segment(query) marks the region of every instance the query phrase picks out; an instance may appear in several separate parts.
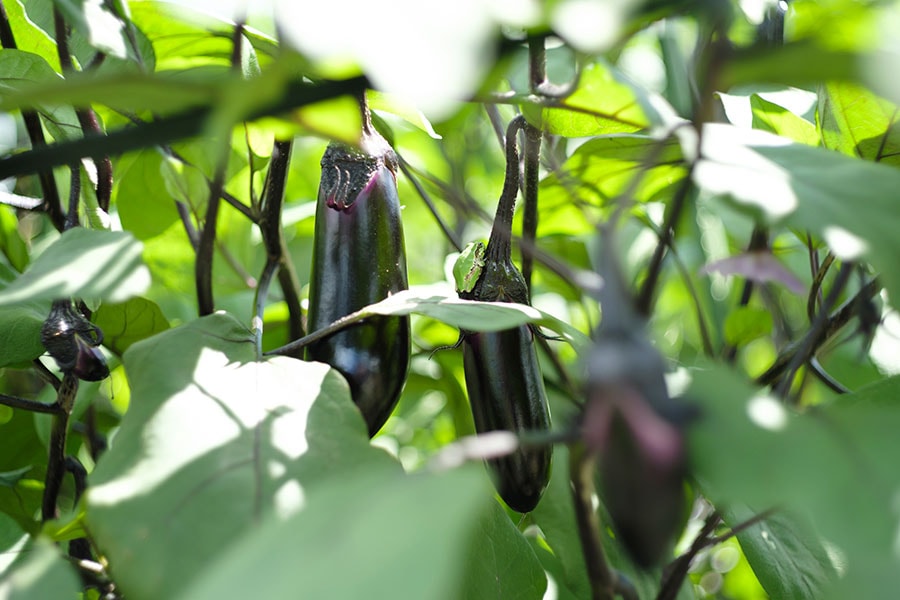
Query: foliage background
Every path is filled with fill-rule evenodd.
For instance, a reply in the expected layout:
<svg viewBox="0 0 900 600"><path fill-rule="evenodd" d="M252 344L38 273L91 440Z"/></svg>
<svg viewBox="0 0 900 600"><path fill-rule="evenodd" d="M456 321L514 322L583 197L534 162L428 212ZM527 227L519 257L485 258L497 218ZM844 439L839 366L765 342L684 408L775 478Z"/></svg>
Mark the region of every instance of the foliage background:
<svg viewBox="0 0 900 600"><path fill-rule="evenodd" d="M459 242L487 238L505 164L494 128L520 111L545 130L537 246L579 272L594 269L596 226L629 200L618 237L626 277L641 289L669 216L678 228L656 288L649 334L670 363L672 389L701 408L702 418L687 430L696 507L672 558L687 552L714 505L724 519L717 536L775 506L775 515L701 551L678 598L879 598L897 588L897 342L900 327L891 302L900 297L897 118L900 4L828 0L791 2L783 47L760 44L763 7L723 2L399 2L392 9L334 1L317 11L287 1L247 15L239 69L231 69L233 22L193 10L188 3L5 0L18 48L0 50L0 176L5 177L0 218L0 392L51 403L56 393L30 367L42 351L37 333L54 297L82 296L105 334L111 378L81 385L72 420L108 435L109 449L96 461L77 426L66 447L89 470L91 489L79 504L66 481L59 520L41 525L39 515L52 417L0 407L0 597L72 598L83 586L58 542L88 536L107 576L127 598L328 597L590 598L570 497L566 446L555 448L553 479L538 509L523 518L496 502L480 462L439 469L453 441L473 433L459 351L431 351L455 343L462 322L498 327L495 313L436 306L426 299L453 295L446 274L456 252L406 174L399 178L411 285L421 286L401 310L413 311L413 363L399 408L371 445L341 377L319 365L281 357L258 358L251 328L256 284L266 259L257 225L226 203L218 217L213 279L216 315L197 318L195 252L177 208L202 227L218 162L225 159L224 189L246 207L257 208L275 138L294 137L282 222L291 263L301 286L308 282L319 160L329 139L353 140L360 127L355 102L347 95L308 105L291 85L302 77L345 81L363 71L377 90L368 96L382 127ZM131 135L126 152L111 151L114 181L110 214L100 211L91 184L80 190L84 228L58 235L44 215L11 207L42 193L20 115L37 109L50 143L79 142L83 135L73 107L91 104L105 132L130 131L136 121L174 123L164 140ZM601 316L594 299L538 263L532 297L547 326L590 333ZM753 381L811 337L818 315L845 303L851 314L838 334L816 345L818 363L852 393L838 394L805 368L791 385L768 388ZM561 430L577 418L584 340L550 345L568 380L541 354L555 426ZM576 88L564 101L530 94L523 28L556 33L546 52L549 80ZM657 596L661 572L637 572L606 528L602 537L612 565L632 578L641 598ZM263 351L289 342L287 306L274 286L264 313ZM55 7L70 24L70 53L86 73L61 76L52 14ZM853 302L877 273L874 338L868 346ZM770 250L747 262L715 262L744 255L756 227L767 230ZM831 251L839 264L861 264L843 287L837 267L810 272ZM63 162L53 171L62 198L68 198L71 177ZM762 282L747 302L741 300L746 279ZM510 307L505 324L535 319ZM87 160L76 169L86 183L95 175ZM88 70L99 51L106 60Z"/></svg>

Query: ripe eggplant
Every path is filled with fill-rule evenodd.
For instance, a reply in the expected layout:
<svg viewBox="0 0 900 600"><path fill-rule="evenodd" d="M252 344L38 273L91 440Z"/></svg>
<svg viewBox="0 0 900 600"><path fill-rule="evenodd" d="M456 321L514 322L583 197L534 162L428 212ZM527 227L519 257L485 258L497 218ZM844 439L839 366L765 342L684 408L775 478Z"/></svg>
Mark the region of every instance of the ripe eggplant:
<svg viewBox="0 0 900 600"><path fill-rule="evenodd" d="M360 149L332 142L321 160L322 174L318 194L307 322L309 331L320 329L340 318L402 290L408 289L405 252L396 179L397 157L366 117ZM387 420L396 404L407 376L410 359L410 338L409 317L383 317L369 319L307 346L306 359L327 363L337 369L348 381L353 399L365 418L370 436L374 436Z"/></svg>
<svg viewBox="0 0 900 600"><path fill-rule="evenodd" d="M476 429L480 433L506 429L516 433L527 431L547 431L550 427L550 418L542 376L534 347L534 333L529 326L522 326L497 332L463 332L463 353L466 384ZM507 170L504 185L487 248L473 263L477 268L466 267L466 274L477 273L477 281L460 286L460 297L479 301L528 303L527 287L521 274L512 262L510 243L513 211L518 190L518 158L516 148L516 136L524 121L517 117L507 129ZM489 460L498 493L510 508L525 513L534 509L549 481L552 446L520 447L509 455Z"/></svg>

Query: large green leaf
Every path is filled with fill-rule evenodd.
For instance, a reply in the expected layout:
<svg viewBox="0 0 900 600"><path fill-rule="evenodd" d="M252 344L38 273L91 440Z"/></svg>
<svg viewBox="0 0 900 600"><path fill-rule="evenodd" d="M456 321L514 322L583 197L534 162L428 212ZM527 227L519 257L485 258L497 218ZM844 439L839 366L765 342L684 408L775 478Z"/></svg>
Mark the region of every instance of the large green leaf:
<svg viewBox="0 0 900 600"><path fill-rule="evenodd" d="M819 142L819 136L813 124L783 107L767 100L756 94L750 96L750 105L752 113L752 127L789 138L800 143L812 146L817 146Z"/></svg>
<svg viewBox="0 0 900 600"><path fill-rule="evenodd" d="M467 571L462 578L464 590L460 598L490 598L515 600L542 599L547 586L547 578L529 543L518 530L498 502L493 502L491 508L476 525L478 533L466 554Z"/></svg>
<svg viewBox="0 0 900 600"><path fill-rule="evenodd" d="M798 515L782 511L774 513L755 525L740 532L737 536L746 557L763 587L771 598L789 598L799 600L819 600L826 592L828 583L835 580L837 574L823 542ZM732 527L754 517L754 513L746 507L735 506L726 513L726 520Z"/></svg>
<svg viewBox="0 0 900 600"><path fill-rule="evenodd" d="M40 111L47 117L44 122L53 137L58 140L81 136L81 131L75 112L71 107L59 102L53 95L27 98L31 89L47 87L56 90L61 90L67 86L43 56L13 49L1 49L0 54L0 89L3 93L0 97L0 106L5 110L16 108L31 108ZM17 106L14 98L20 98L24 101L21 106Z"/></svg>
<svg viewBox="0 0 900 600"><path fill-rule="evenodd" d="M284 517L301 509L317 484L329 478L352 479L358 472L372 469L401 471L386 453L369 445L363 420L350 399L347 384L341 376L324 365L280 357L257 362L251 334L230 316L220 313L135 343L122 358L131 384L131 403L112 447L97 465L88 494L87 527L109 561L112 574L130 599L172 597L270 512ZM334 512L328 523L340 522L342 511Z"/></svg>
<svg viewBox="0 0 900 600"><path fill-rule="evenodd" d="M122 302L145 291L150 282L149 272L141 260L142 245L127 232L112 232L74 228L63 234L45 250L31 265L28 270L0 292L0 306L9 306L24 302L40 300L53 300L72 296L105 300L112 302Z"/></svg>
<svg viewBox="0 0 900 600"><path fill-rule="evenodd" d="M750 131L719 124L710 124L704 127L702 157L694 171L694 180L703 190L725 196L766 222L782 222L803 231L811 231L822 238L840 258L849 260L866 259L878 269L893 302L900 298L900 272L895 265L900 252L900 199L896 196L900 185L900 172L887 166L851 158L827 150L791 143L786 139L759 131Z"/></svg>
<svg viewBox="0 0 900 600"><path fill-rule="evenodd" d="M705 494L720 508L750 506L759 511L774 507L809 518L813 532L827 540L827 544L793 527L793 532L772 525L775 550L796 557L790 562L779 562L777 573L764 558L747 553L762 582L771 590L790 589L804 597L832 598L877 597L900 584L900 559L894 550L896 542L895 500L900 478L891 461L884 459L896 452L896 431L900 430L900 407L895 400L900 387L900 379L894 378L842 398L834 404L818 408L805 415L793 415L776 400L753 389L738 376L724 368L709 368L691 372L692 384L686 395L701 405L702 419L688 430L693 470ZM822 548L828 548L829 559L836 555L842 577L831 579L834 571L822 557ZM787 579L778 588L771 582L773 578Z"/></svg>
<svg viewBox="0 0 900 600"><path fill-rule="evenodd" d="M900 107L857 84L832 82L826 85L819 95L819 125L825 146L851 156L863 158L867 160L900 166Z"/></svg>
<svg viewBox="0 0 900 600"><path fill-rule="evenodd" d="M333 479L311 493L301 512L284 522L271 520L252 532L201 576L180 598L192 600L250 597L282 598L301 597L352 600L360 598L421 598L453 600L457 596L467 544L477 531L478 516L489 500L478 466L439 475L415 475L386 474L383 470ZM494 597L490 592L471 597Z"/></svg>
<svg viewBox="0 0 900 600"><path fill-rule="evenodd" d="M552 134L570 137L584 137L603 134L632 133L649 127L653 121L646 114L651 114L655 121L659 121L649 103L634 86L622 81L622 77L607 65L597 62L587 66L580 75L577 87L573 93L548 107L538 104L522 104L523 114L534 124Z"/></svg>
<svg viewBox="0 0 900 600"><path fill-rule="evenodd" d="M38 598L76 598L81 588L78 578L73 568L65 562L56 546L43 538L33 543L27 550L18 555L18 559L5 570L0 568L0 598L7 600L30 600Z"/></svg>

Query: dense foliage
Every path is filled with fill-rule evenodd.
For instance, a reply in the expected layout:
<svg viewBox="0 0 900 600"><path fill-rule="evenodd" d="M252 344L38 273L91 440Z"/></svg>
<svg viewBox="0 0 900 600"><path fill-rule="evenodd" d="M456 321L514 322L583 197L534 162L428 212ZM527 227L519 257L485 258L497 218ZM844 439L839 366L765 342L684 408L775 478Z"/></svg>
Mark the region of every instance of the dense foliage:
<svg viewBox="0 0 900 600"><path fill-rule="evenodd" d="M891 598L900 584L898 527L900 322L892 304L900 297L900 86L900 3L817 0L779 2L601 0L321 3L1 0L0 22L0 598L613 598ZM406 327L412 337L409 370L398 405L373 439L354 400L373 375L352 376L302 357L308 344L406 348ZM345 276L336 276L343 233L330 242L328 264L315 238L318 203L335 196L392 197L397 180L409 280L390 270L403 258L398 224L388 223L377 240L358 234ZM320 162L330 142L358 147L363 133L391 144L375 167L379 188L358 184L341 161ZM331 325L331 319L376 287L388 296ZM511 505L515 487L539 479L515 513L494 491L491 475ZM505 413L520 394L533 402L531 420ZM507 423L518 432L476 434L476 422ZM306 322L313 278L326 295L316 299L317 323ZM503 190L506 200L495 223L514 215L511 237L491 222ZM391 323L393 332L371 341L373 323ZM495 266L507 276L486 293ZM527 293L507 294L521 278ZM503 372L512 378L476 387Z"/></svg>

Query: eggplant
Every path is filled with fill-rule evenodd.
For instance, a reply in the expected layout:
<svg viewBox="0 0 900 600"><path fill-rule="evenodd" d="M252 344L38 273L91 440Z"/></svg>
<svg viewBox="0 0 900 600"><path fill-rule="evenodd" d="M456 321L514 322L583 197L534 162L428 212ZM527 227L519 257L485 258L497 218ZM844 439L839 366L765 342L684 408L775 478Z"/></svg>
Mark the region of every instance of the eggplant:
<svg viewBox="0 0 900 600"><path fill-rule="evenodd" d="M369 119L364 117L364 131L359 149L335 142L328 146L321 161L322 174L317 199L307 327L311 332L325 327L338 319L400 291L408 289L405 251L396 178L397 158L387 142L374 130ZM374 436L386 422L398 400L408 373L410 360L410 332L409 317L384 316L371 318L309 345L306 350L306 359L326 363L339 371L349 383L353 400L362 413L370 436Z"/></svg>
<svg viewBox="0 0 900 600"><path fill-rule="evenodd" d="M603 320L594 335L594 343L586 361L587 397L581 423L582 437L587 449L598 456L600 495L609 513L616 536L636 564L644 569L659 565L668 556L688 516L686 485L688 466L684 428L695 415L691 408L669 396L664 376L665 366L662 356L646 336L644 319L638 315L615 258L611 229L607 229L601 242L603 250L598 269L605 282L599 296Z"/></svg>
<svg viewBox="0 0 900 600"><path fill-rule="evenodd" d="M519 433L530 431L549 431L550 416L541 372L534 347L534 333L528 325L495 332L462 332L465 380L477 433L504 430ZM482 253L477 245L462 257L472 264L460 265L457 287L461 298L491 302L514 302L528 304L528 291L523 276L511 261L511 232L513 212L518 191L518 158L516 148L516 134L523 124L522 118L516 118L507 129L507 163L506 178L488 244ZM488 460L498 494L511 509L524 513L532 511L538 503L550 477L552 445L540 446L521 446L508 455ZM471 283L474 274L478 279Z"/></svg>
<svg viewBox="0 0 900 600"><path fill-rule="evenodd" d="M55 361L63 373L71 373L80 379L87 381L99 381L109 376L109 371L105 357L99 348L103 341L103 333L98 327L86 319L73 305L70 299L54 301L50 312L41 329L41 343Z"/></svg>

